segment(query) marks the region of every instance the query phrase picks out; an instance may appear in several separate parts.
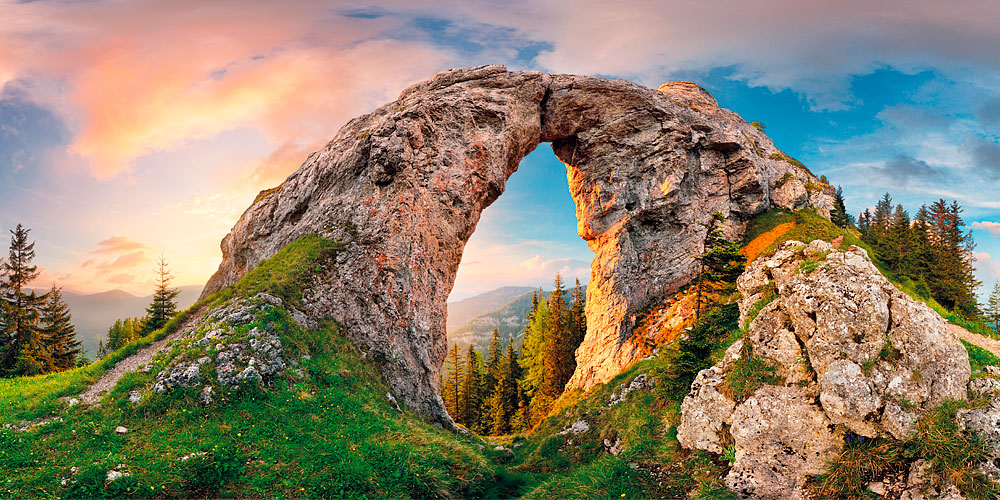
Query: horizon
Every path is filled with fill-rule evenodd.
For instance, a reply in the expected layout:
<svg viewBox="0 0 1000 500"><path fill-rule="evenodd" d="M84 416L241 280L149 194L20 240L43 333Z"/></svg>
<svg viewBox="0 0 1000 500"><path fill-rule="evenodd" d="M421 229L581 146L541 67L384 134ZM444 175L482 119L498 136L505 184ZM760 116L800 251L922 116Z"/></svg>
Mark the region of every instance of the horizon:
<svg viewBox="0 0 1000 500"><path fill-rule="evenodd" d="M239 4L239 17L227 3L19 2L0 0L0 10L16 21L0 26L0 199L0 230L23 222L38 243L36 263L45 271L36 284L55 283L86 294L118 288L135 295L151 289L153 256L163 254L170 263L177 283L202 286L221 261L219 243L259 191L279 184L350 119L392 100L408 85L447 68L502 62L510 68L625 78L653 88L669 80L693 80L748 121L761 121L777 146L845 190L849 212L855 216L887 191L911 212L939 197L958 200L975 239L980 293L987 293L1000 275L1000 140L996 132L1000 119L1000 54L975 48L996 46L1000 36L988 21L1000 15L997 5L962 10L928 1L910 4L907 9L865 4L846 9L779 1L751 6L732 1L708 14L696 3L678 2L666 10L654 2L630 1L609 10L601 3L568 10L548 1L499 5L470 2L250 5ZM544 285L558 269L573 277L588 277L592 254L576 233L575 210L567 192L564 168L545 143L524 159L497 202L486 210L467 247L450 301L509 284ZM158 19L157 26L133 27L150 18ZM187 13L198 5L197 24Z"/></svg>

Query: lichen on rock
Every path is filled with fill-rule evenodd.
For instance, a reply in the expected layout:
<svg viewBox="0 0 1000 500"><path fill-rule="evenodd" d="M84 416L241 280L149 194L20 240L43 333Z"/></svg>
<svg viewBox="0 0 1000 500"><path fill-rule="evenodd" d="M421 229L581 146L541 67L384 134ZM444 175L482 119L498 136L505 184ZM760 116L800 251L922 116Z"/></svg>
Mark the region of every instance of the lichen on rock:
<svg viewBox="0 0 1000 500"><path fill-rule="evenodd" d="M971 371L966 350L942 317L895 288L877 269L863 249L853 246L843 252L820 240L806 244L794 241L785 242L772 256L756 259L739 279L741 321L748 329L718 364L700 373L683 403L678 438L683 446L721 453L720 443L731 439L735 447L735 461L726 482L742 498L802 498L806 477L821 473L842 447L844 433L904 440L913 435L918 414L947 400L965 400ZM745 402L731 400L723 389L729 367L738 360L745 342L752 346L754 354L774 365L782 385L762 385ZM969 412L969 423L990 418Z"/></svg>

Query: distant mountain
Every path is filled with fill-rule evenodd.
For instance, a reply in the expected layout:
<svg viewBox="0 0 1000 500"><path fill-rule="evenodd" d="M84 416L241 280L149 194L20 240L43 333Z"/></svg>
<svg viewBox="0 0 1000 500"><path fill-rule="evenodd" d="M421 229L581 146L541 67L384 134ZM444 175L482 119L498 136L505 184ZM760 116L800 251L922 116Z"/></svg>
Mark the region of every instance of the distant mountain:
<svg viewBox="0 0 1000 500"><path fill-rule="evenodd" d="M64 289L63 297L71 311L72 319L77 331L77 338L81 341L88 356L93 358L97 351L98 343L103 340L109 327L119 318L141 316L145 314L145 310L153 295L139 297L121 290L115 290L91 294L83 294ZM177 298L179 309L183 310L191 306L197 299L202 289L200 285L178 287L181 293ZM37 290L42 293L48 290Z"/></svg>
<svg viewBox="0 0 1000 500"><path fill-rule="evenodd" d="M497 310L518 297L532 291L533 287L515 286L506 286L462 300L447 303L447 319L446 330L450 332L464 325L478 316Z"/></svg>
<svg viewBox="0 0 1000 500"><path fill-rule="evenodd" d="M529 287L526 291L495 310L483 313L473 318L460 327L448 331L448 338L449 344L458 344L461 349L467 349L471 342L477 350L484 352L490 341L493 329L497 328L501 338L505 343L508 337L513 337L515 345L519 344L527 323L526 318L531 308L531 302L533 289ZM572 288L565 291L567 303L571 300ZM546 300L552 291L543 293ZM449 304L449 317L451 313L451 304ZM504 287L508 288L526 288L524 287Z"/></svg>

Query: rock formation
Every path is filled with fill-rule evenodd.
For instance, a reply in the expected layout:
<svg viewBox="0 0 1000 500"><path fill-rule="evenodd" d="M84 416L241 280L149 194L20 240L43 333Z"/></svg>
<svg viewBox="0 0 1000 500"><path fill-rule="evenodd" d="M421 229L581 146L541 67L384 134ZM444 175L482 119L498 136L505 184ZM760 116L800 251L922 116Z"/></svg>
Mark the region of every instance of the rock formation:
<svg viewBox="0 0 1000 500"><path fill-rule="evenodd" d="M874 266L863 249L853 246L842 252L819 240L807 245L793 241L783 244L773 256L754 261L739 280L741 322L750 321L744 337L729 348L720 363L700 373L683 403L678 438L683 446L721 453L723 441L735 444L735 460L726 484L742 498L801 498L806 477L822 473L828 461L836 457L843 445L845 432L870 437L882 436L905 440L913 434L917 415L947 399L965 400L971 371L966 350L943 318L897 289ZM781 385L763 385L743 401L735 401L724 388L730 367L749 354L773 366Z"/></svg>
<svg viewBox="0 0 1000 500"><path fill-rule="evenodd" d="M223 262L204 290L206 296L231 284L284 246L307 233L316 233L348 243L348 250L314 283L305 312L316 319L331 317L346 325L346 335L378 364L394 391L412 408L445 425L451 425L438 394L438 372L446 353L445 306L466 243L484 209L503 193L506 180L517 170L520 160L542 142L551 142L554 153L565 163L571 195L577 206L578 232L595 254L587 297L588 332L577 353L578 367L568 387L585 388L607 380L635 359L639 350L629 340L635 314L653 298L673 292L692 277L704 229L698 225L714 210L729 215L731 236L739 237L748 219L776 205L796 209L811 206L826 215L831 204L830 192L818 186L814 176L778 150L764 134L718 104L707 92L692 83L672 82L654 90L621 80L507 70L497 65L446 71L404 90L397 100L347 123L326 147L314 153L280 187L262 192L222 242ZM776 183L783 178L786 194L773 198Z"/></svg>

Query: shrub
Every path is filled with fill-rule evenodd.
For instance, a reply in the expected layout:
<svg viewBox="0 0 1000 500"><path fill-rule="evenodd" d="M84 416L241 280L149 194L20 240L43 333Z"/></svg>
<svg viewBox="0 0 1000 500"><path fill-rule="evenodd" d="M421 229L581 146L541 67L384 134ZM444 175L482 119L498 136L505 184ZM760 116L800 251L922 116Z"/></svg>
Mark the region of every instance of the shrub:
<svg viewBox="0 0 1000 500"><path fill-rule="evenodd" d="M725 380L720 389L728 397L737 402L742 402L749 398L757 389L765 385L775 385L781 383L781 378L776 375L776 367L771 363L759 357L754 356L751 342L745 342L740 357L727 368Z"/></svg>

